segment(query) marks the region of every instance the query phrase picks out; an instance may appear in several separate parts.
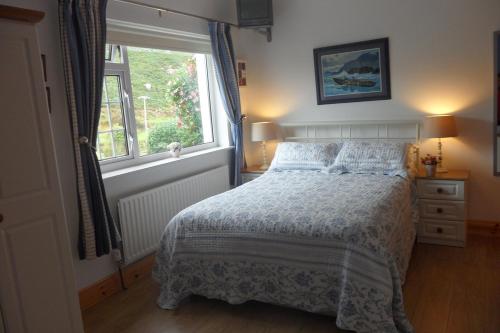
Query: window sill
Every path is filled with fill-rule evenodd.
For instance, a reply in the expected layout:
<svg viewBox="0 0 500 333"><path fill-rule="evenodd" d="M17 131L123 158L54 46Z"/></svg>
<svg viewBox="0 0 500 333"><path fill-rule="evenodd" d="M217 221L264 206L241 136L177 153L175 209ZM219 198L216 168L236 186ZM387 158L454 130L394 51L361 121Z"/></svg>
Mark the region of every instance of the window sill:
<svg viewBox="0 0 500 333"><path fill-rule="evenodd" d="M213 153L218 151L229 150L235 148L232 146L228 146L226 147L216 147L202 150L194 152L181 155L179 158L171 157L155 161L133 166L107 172L102 174L103 179L107 179L119 176L126 174L135 172L155 167L162 165L173 163L177 163L180 161L188 159Z"/></svg>

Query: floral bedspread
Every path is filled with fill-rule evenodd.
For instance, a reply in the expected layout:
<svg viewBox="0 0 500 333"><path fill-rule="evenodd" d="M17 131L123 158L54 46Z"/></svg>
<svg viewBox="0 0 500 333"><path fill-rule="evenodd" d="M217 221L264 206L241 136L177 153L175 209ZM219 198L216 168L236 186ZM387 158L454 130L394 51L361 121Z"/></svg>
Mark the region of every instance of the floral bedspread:
<svg viewBox="0 0 500 333"><path fill-rule="evenodd" d="M182 211L169 222L162 237L154 274L161 287L158 305L165 309L173 309L185 298L193 294L219 299L235 304L251 300L288 306L308 311L336 316L336 323L339 328L361 332L413 332L413 328L407 319L403 307L402 288L415 236L412 214L411 182L404 178L379 175L347 174L337 175L311 171L270 172L237 188L202 201Z"/></svg>

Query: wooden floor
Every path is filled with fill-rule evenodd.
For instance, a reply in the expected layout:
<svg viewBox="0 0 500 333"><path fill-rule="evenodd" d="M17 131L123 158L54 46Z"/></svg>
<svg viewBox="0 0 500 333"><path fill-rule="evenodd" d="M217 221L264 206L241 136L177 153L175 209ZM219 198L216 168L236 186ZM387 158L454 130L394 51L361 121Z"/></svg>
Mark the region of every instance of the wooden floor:
<svg viewBox="0 0 500 333"><path fill-rule="evenodd" d="M477 333L500 333L500 238L487 236L470 235L466 249L440 246L418 244L415 249L404 289L406 311L417 333ZM254 302L249 302L242 305L230 305L220 301L208 300L201 297L192 297L175 311L160 310L154 303L159 289L151 279L147 278L137 283L125 292L116 295L83 313L86 333L129 333L133 332L144 333L160 332L169 333L202 332L280 333L309 332L346 332L335 328L335 318L312 314L296 310Z"/></svg>

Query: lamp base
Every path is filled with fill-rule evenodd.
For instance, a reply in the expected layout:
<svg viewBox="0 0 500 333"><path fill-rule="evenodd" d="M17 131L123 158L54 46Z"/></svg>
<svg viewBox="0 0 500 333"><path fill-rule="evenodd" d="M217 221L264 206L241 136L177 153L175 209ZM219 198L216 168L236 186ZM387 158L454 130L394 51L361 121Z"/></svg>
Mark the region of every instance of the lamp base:
<svg viewBox="0 0 500 333"><path fill-rule="evenodd" d="M438 138L438 164L436 172L439 173L447 173L448 171L448 169L444 168L443 165L443 151L442 147L443 147L442 143L441 138Z"/></svg>
<svg viewBox="0 0 500 333"><path fill-rule="evenodd" d="M260 168L260 170L267 170L269 167L267 160L266 143L266 141L262 141L261 145L262 153L262 157L263 163Z"/></svg>

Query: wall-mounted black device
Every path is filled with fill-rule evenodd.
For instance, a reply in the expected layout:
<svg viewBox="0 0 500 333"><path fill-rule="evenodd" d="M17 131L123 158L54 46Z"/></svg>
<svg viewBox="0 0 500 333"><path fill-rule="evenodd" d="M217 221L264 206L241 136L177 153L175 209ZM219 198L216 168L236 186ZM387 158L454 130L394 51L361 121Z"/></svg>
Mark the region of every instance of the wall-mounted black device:
<svg viewBox="0 0 500 333"><path fill-rule="evenodd" d="M273 25L273 11L272 0L237 0L238 23L240 27L264 27Z"/></svg>

